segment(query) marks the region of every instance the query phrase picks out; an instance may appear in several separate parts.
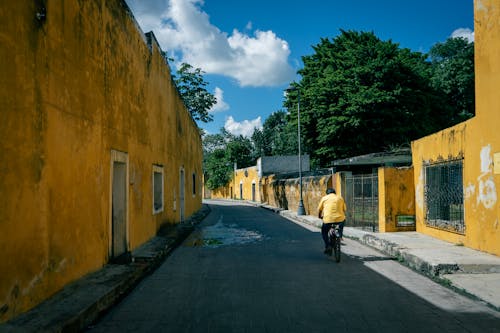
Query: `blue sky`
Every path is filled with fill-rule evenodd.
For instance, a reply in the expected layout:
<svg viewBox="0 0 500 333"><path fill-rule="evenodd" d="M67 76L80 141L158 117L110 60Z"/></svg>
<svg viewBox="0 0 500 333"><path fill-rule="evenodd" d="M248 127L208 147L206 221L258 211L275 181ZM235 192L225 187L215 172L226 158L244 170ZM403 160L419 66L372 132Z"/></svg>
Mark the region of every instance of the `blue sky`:
<svg viewBox="0 0 500 333"><path fill-rule="evenodd" d="M341 30L373 31L381 40L390 40L414 51L427 52L435 43L444 41L451 36L463 36L473 40L473 0L231 0L126 0L144 32L153 31L163 49L179 63L186 62L205 71L205 79L209 83L208 90L218 97L218 103L212 111L214 122L198 124L210 134L218 133L223 126L233 134L250 136L255 127L261 127L267 117L273 112L282 109L283 92L292 81L301 79L296 73L302 66L301 56L313 54L312 46L318 44L321 38L334 38Z"/></svg>

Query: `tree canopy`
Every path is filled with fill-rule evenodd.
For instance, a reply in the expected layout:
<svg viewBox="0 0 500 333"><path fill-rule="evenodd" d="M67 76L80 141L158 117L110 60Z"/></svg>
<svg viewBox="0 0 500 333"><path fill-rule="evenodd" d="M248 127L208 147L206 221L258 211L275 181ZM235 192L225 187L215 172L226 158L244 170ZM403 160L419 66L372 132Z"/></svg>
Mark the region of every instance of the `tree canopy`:
<svg viewBox="0 0 500 333"><path fill-rule="evenodd" d="M184 102L188 110L196 121L209 122L213 120L213 116L208 111L215 105L217 101L215 96L206 90L207 83L204 79L203 74L205 73L199 68L195 68L189 64L183 62L178 69L176 75L173 75L173 79Z"/></svg>
<svg viewBox="0 0 500 333"><path fill-rule="evenodd" d="M208 134L203 136L204 166L205 181L209 189L214 189L226 185L232 177L232 173L235 163L238 168L243 168L255 165L256 160L254 152L254 147L252 141L248 138L241 136L235 136L222 129L219 134Z"/></svg>
<svg viewBox="0 0 500 333"><path fill-rule="evenodd" d="M254 142L255 152L256 157L264 156L283 155L290 155L297 154L297 129L289 125L288 116L285 111L279 110L280 111L273 112L264 122L262 130L256 129L252 137L252 141Z"/></svg>
<svg viewBox="0 0 500 333"><path fill-rule="evenodd" d="M432 71L431 83L434 88L442 93L442 105L446 105L453 110L451 123L457 123L472 117L475 113L475 92L474 88L475 84L474 65L474 44L463 38L450 38L443 43L438 43L432 47L429 53L432 63L433 73Z"/></svg>
<svg viewBox="0 0 500 333"><path fill-rule="evenodd" d="M262 129L255 129L251 139L232 135L223 129L220 134L204 136L204 165L209 187L214 188L225 185L231 178L234 163L240 168L255 165L257 157L275 155L292 155L298 153L297 112L300 93L300 109L302 152L310 154L312 167L328 167L333 160L362 154L389 150L467 119L474 115L474 46L465 39L453 38L433 46L428 54L412 51L390 41L383 41L370 32L341 31L341 35L332 39L324 38L313 48L313 53L302 57L304 65L298 72L301 76L301 81L291 84L297 87L286 95L283 105L288 111L279 110L271 114L264 122Z"/></svg>
<svg viewBox="0 0 500 333"><path fill-rule="evenodd" d="M426 55L401 48L391 41L383 41L370 32L342 31L340 35L333 39L322 38L318 45L313 46L314 54L302 57L304 66L299 72L302 78L296 86L300 92L301 132L304 151L309 152L316 165L328 165L332 160L372 152L382 151L388 147L405 143L448 126L453 114L453 108L442 107L440 92L430 81L433 68ZM298 91L289 94L284 103L290 112L290 120L296 124L297 120L296 104Z"/></svg>

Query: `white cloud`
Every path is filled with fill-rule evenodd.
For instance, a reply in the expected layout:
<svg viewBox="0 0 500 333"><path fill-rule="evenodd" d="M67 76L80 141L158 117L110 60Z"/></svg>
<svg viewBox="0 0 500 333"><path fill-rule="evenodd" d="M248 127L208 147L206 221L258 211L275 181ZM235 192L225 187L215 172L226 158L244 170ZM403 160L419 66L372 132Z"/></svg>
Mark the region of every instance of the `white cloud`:
<svg viewBox="0 0 500 333"><path fill-rule="evenodd" d="M260 116L255 119L251 120L245 120L241 122L236 122L232 116L229 116L225 122L224 128L230 133L234 135L242 135L246 137L250 137L253 133L255 128L262 129L262 122Z"/></svg>
<svg viewBox="0 0 500 333"><path fill-rule="evenodd" d="M214 113L224 111L229 109L229 105L224 101L223 95L224 91L218 87L216 87L214 91L214 95L217 101L217 102L209 111L209 112Z"/></svg>
<svg viewBox="0 0 500 333"><path fill-rule="evenodd" d="M168 52L170 56L192 65L203 69L206 73L224 75L234 78L242 86L274 86L286 83L293 79L295 75L294 71L288 62L290 50L287 42L276 36L275 32L256 30L252 36L234 29L231 35L222 31L210 23L208 14L202 11L203 0L127 0L143 30L148 31L152 30L163 48Z"/></svg>
<svg viewBox="0 0 500 333"><path fill-rule="evenodd" d="M455 30L454 30L451 35L452 38L455 38L460 37L465 38L470 42L474 42L474 31L468 28L460 28Z"/></svg>

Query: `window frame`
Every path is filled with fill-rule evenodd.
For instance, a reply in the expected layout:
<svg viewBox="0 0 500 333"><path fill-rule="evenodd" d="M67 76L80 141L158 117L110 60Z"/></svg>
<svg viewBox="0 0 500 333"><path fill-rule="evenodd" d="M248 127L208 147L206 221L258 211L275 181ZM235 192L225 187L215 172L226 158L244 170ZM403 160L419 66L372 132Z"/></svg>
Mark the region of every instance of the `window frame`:
<svg viewBox="0 0 500 333"><path fill-rule="evenodd" d="M434 163L428 163L424 164L424 201L425 205L424 216L424 221L426 226L441 230L465 235L466 230L465 217L463 182L464 158L458 158Z"/></svg>
<svg viewBox="0 0 500 333"><path fill-rule="evenodd" d="M153 165L152 172L152 211L153 215L159 214L165 210L165 205L164 194L165 196L164 187L164 167L161 165ZM156 190L157 190L156 184L157 180L157 175L161 176L160 180L161 184L159 184L160 188L160 193L158 194ZM160 199L161 204L160 206L156 206ZM161 196L161 198L158 198L157 195Z"/></svg>

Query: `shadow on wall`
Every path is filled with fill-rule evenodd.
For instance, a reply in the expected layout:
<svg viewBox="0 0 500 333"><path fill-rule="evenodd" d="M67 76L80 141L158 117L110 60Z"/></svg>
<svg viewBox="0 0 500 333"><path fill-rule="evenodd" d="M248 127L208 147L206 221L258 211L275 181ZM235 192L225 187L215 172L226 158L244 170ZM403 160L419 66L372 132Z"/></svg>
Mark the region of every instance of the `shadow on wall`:
<svg viewBox="0 0 500 333"><path fill-rule="evenodd" d="M276 176L272 176L272 177L264 179L261 186L262 202L266 202L271 205L287 210L297 210L300 196L299 178L292 178L272 179ZM315 215L317 207L321 198L325 193L326 189L332 182L331 176L320 175L322 176L311 176L303 178L303 203L307 214Z"/></svg>
<svg viewBox="0 0 500 333"><path fill-rule="evenodd" d="M274 192L274 200L278 205L278 207L280 207L286 210L288 210L288 200L286 196L287 193L286 188L286 180L276 180L275 182L271 183L271 187L273 188Z"/></svg>

